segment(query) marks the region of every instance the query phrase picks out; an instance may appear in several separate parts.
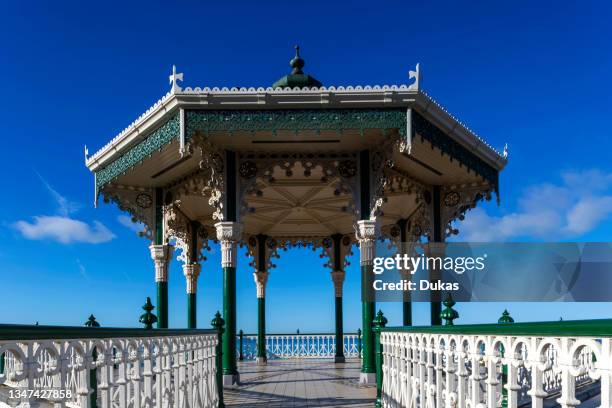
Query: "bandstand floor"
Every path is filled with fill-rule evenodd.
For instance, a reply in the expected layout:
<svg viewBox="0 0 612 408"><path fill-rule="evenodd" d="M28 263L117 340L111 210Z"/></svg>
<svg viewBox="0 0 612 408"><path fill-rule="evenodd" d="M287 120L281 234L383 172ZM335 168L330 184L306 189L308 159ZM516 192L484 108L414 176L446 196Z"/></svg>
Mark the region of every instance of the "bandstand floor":
<svg viewBox="0 0 612 408"><path fill-rule="evenodd" d="M343 364L336 364L331 360L300 359L302 360L283 360L269 361L267 365L257 365L253 362L239 362L240 386L231 389L225 388L225 402L227 407L349 407L353 408L362 407L373 407L376 391L374 386L359 385L360 360L349 360Z"/></svg>

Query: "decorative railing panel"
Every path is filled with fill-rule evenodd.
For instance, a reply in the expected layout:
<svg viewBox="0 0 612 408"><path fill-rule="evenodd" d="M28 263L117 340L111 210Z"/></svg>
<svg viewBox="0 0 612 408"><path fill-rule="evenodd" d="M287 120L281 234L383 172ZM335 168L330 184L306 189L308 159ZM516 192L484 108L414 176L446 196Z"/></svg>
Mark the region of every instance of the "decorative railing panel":
<svg viewBox="0 0 612 408"><path fill-rule="evenodd" d="M433 408L438 407L513 407L524 406L541 407L557 404L564 408L574 407L580 404L579 393L590 396L599 394L601 407L612 407L611 395L612 358L611 354L612 320L578 322L530 323L523 324L394 328L382 328L380 336L382 351L382 390L381 403L383 407Z"/></svg>
<svg viewBox="0 0 612 408"><path fill-rule="evenodd" d="M0 377L0 385L7 385L7 395L14 401L35 405L40 400L70 407L116 407L120 408L152 406L165 407L218 407L218 395L215 358L218 335L216 331L206 330L143 330L121 329L36 327L23 326L21 333L12 326L0 326L0 354L4 354L4 370Z"/></svg>
<svg viewBox="0 0 612 408"><path fill-rule="evenodd" d="M314 358L334 358L336 351L336 347L335 334L270 334L266 336L266 353L268 359ZM360 357L360 337L356 334L345 334L343 348L345 358ZM257 352L257 335L248 334L243 336L242 347L242 353L245 360L255 359ZM240 347L240 341L237 341L237 347ZM241 355L238 349L238 355Z"/></svg>

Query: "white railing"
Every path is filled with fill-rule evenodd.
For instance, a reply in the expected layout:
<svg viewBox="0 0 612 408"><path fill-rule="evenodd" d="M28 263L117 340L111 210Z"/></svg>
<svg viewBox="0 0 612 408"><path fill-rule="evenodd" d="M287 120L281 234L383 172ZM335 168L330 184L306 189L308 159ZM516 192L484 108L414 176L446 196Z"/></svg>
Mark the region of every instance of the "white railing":
<svg viewBox="0 0 612 408"><path fill-rule="evenodd" d="M62 339L64 331L60 328L54 328L42 336L46 339L0 340L0 354L4 354L4 373L0 375L0 385L4 385L9 399L27 406L43 401L67 407L91 407L95 402L98 407L136 408L148 406L208 408L217 407L219 399L216 374L216 349L218 338L217 332L205 330L176 330L152 331L121 329L74 329L74 338ZM37 329L42 335L44 330Z"/></svg>
<svg viewBox="0 0 612 408"><path fill-rule="evenodd" d="M336 350L336 340L334 334L271 334L265 336L267 359L317 358L334 358ZM344 334L344 340L343 349L345 358L360 357L360 337L356 334ZM255 359L257 351L257 335L243 335L243 357L248 360ZM240 347L240 342L237 340L237 347Z"/></svg>
<svg viewBox="0 0 612 408"><path fill-rule="evenodd" d="M462 408L507 407L514 408L525 404L537 408L556 402L562 408L576 407L581 403L576 394L587 388L592 389L589 395L600 394L600 407L612 407L611 362L612 321L602 321L603 327L610 331L609 337L604 337L592 326L581 328L579 322L570 322L566 327L562 323L537 325L533 324L509 325L502 330L498 328L488 329L485 324L475 328L456 326L451 329L439 328L435 330L403 329L384 329L380 335L382 350L382 390L381 401L383 407L435 408L443 407Z"/></svg>

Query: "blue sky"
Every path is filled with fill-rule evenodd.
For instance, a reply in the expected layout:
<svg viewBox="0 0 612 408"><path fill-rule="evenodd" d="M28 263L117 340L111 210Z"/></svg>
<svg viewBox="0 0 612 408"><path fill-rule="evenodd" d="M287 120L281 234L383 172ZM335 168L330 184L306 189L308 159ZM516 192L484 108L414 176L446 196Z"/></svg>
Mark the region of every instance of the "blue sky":
<svg viewBox="0 0 612 408"><path fill-rule="evenodd" d="M478 240L610 241L612 206L611 129L612 97L611 7L604 2L512 2L378 2L311 2L307 4L251 2L206 4L202 2L93 4L71 3L16 2L3 4L0 53L2 88L0 118L2 197L0 201L0 268L4 303L2 323L82 324L92 312L104 326L135 326L146 296L154 297L153 268L146 242L121 222L120 212L110 204L93 209L93 178L83 164L83 145L95 151L168 91L167 77L173 63L177 65L189 86L267 86L287 72L293 44L300 43L307 70L326 85L407 84L407 71L420 61L423 88L496 148L509 144L510 162L501 177L502 205L488 204L470 214L459 238ZM333 329L333 292L331 279L318 255L304 249L283 253L267 285L269 331L328 331ZM460 304L461 322L494 322L506 306L518 321L612 316L609 304L568 304L506 305ZM199 325L205 328L221 303L221 278L217 248L204 265L199 285ZM255 285L245 257L238 268L238 327L250 332L256 329ZM176 327L186 326L185 281L177 261L170 272L170 325ZM359 287L358 260L352 259L345 286L345 329L350 332L359 326ZM415 305L415 323L427 324L428 304ZM393 324L400 323L399 304L382 306Z"/></svg>

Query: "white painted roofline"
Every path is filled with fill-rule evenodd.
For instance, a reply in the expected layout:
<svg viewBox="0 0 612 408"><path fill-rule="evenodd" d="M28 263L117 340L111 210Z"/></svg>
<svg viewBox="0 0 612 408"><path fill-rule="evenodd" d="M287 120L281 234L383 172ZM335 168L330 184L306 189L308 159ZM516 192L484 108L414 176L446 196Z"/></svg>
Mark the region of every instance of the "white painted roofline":
<svg viewBox="0 0 612 408"><path fill-rule="evenodd" d="M94 154L86 159L86 166L93 172L111 162L116 155L120 154L162 123L168 113L181 107L195 109L296 109L319 108L372 108L417 106L421 112L443 130L496 169L501 170L508 161L499 152L472 131L426 93L407 85L386 86L360 86L308 88L198 88L187 87L165 95L119 134Z"/></svg>

